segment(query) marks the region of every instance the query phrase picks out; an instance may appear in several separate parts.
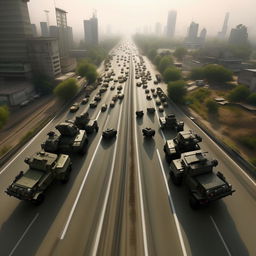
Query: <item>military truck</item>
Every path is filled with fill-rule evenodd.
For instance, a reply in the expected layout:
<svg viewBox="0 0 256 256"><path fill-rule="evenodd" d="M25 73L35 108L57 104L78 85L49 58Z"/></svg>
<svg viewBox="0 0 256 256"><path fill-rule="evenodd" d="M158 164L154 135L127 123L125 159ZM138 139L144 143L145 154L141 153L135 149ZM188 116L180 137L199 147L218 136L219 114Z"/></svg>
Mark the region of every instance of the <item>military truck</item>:
<svg viewBox="0 0 256 256"><path fill-rule="evenodd" d="M162 129L167 128L175 129L177 132L182 131L183 131L184 127L184 122L182 121L177 122L179 121L177 121L175 115L173 114L169 114L169 115L162 117L159 118L160 125Z"/></svg>
<svg viewBox="0 0 256 256"><path fill-rule="evenodd" d="M194 133L190 130L191 131L185 131L179 132L175 138L171 140L167 140L164 146L164 150L167 162L169 163L174 159L180 158L181 153L198 150L200 149L200 146L197 144L202 141L202 138L198 135Z"/></svg>
<svg viewBox="0 0 256 256"><path fill-rule="evenodd" d="M69 156L62 154L59 155L47 152L42 151L36 153L31 157L24 160L27 165L28 163L29 169L25 173L22 171L17 175L11 185L5 191L9 196L13 196L21 200L26 200L38 205L44 201L46 189L51 185L54 180L59 180L63 183L66 183L69 179L70 173L72 169L72 164Z"/></svg>
<svg viewBox="0 0 256 256"><path fill-rule="evenodd" d="M97 120L91 119L89 117L89 113L87 112L85 112L81 114L76 116L74 122L74 123L79 129L84 130L89 134L94 132L92 131L98 132L99 128L98 125Z"/></svg>
<svg viewBox="0 0 256 256"><path fill-rule="evenodd" d="M170 176L172 180L175 185L181 185L183 181L188 186L190 197L189 201L192 208L196 209L201 206L207 205L212 202L232 194L232 193L236 191L232 189L232 185L227 182L226 179L222 173L213 171L213 168L218 165L218 160L210 160L207 156L207 152L202 152L200 149L195 151L187 152L181 154L181 158L172 161L170 165Z"/></svg>
<svg viewBox="0 0 256 256"><path fill-rule="evenodd" d="M54 127L59 131L60 135L56 134L53 130L48 133L48 138L45 142L41 144L42 149L46 151L46 152L57 153L65 153L69 154L74 153L79 153L83 155L86 153L88 144L88 140L87 135L85 130L80 130L75 124L71 122L65 121L65 122L58 124L58 125Z"/></svg>

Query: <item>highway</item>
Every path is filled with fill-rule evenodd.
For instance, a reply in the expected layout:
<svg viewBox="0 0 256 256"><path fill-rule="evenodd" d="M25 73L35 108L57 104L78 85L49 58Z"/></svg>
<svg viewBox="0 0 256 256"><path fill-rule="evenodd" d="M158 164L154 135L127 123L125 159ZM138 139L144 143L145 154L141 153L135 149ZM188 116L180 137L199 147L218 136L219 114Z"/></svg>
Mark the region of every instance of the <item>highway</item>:
<svg viewBox="0 0 256 256"><path fill-rule="evenodd" d="M155 104L155 99L147 100L144 88L135 86L137 81L135 71L140 59L138 50L132 42L122 42L112 50L113 57L111 64L117 78L120 74L121 70L126 63L127 81L123 85L124 100L118 100L113 108L108 108L106 112L101 112L101 104L109 104L117 89L110 90L110 86L119 84L111 80L107 89L97 107L92 110L88 105L81 105L79 110L74 115L66 109L62 114L52 120L0 170L1 205L0 218L0 255L143 255L148 256L163 255L256 255L256 225L255 182L187 116L175 105L171 103L161 114ZM38 206L10 197L3 192L18 173L27 168L24 159L40 149L40 145L46 138L49 131L62 121L72 118L87 109L91 117L97 119L100 131L89 136L89 146L87 154L83 157L76 155L72 156L73 168L70 181L64 185L57 182L48 189L44 203ZM170 181L168 167L163 150L165 140L175 137L177 132L161 131L159 124L158 117L173 112L179 120L184 120L185 130L192 129L203 138L201 148L220 162L217 168L225 175L236 191L233 195L220 200L204 208L195 211L191 209L188 203L188 193L185 186L177 187ZM153 80L148 81L148 88L162 87L165 91L166 84L154 85L153 81L157 72L148 59L143 56L147 70L151 73ZM106 141L102 139L102 131L108 128L115 128L118 132L116 138ZM149 126L157 131L152 140L143 138L141 129ZM146 113L147 106L154 106L157 110L154 116ZM143 119L136 119L135 110L144 110ZM90 95L90 102L98 91L99 87Z"/></svg>

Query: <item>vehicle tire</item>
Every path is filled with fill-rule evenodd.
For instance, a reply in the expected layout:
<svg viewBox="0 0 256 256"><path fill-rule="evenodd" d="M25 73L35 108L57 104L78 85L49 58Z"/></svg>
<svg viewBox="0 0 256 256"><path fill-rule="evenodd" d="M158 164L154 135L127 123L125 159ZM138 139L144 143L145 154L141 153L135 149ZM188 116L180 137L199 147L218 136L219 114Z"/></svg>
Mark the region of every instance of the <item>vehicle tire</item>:
<svg viewBox="0 0 256 256"><path fill-rule="evenodd" d="M199 208L199 204L197 200L196 200L194 196L191 195L189 201L190 206L193 210L197 210Z"/></svg>
<svg viewBox="0 0 256 256"><path fill-rule="evenodd" d="M174 185L179 186L181 185L182 181L181 179L176 177L171 170L170 174L172 181Z"/></svg>
<svg viewBox="0 0 256 256"><path fill-rule="evenodd" d="M97 125L95 128L96 134L99 130L99 127Z"/></svg>
<svg viewBox="0 0 256 256"><path fill-rule="evenodd" d="M62 183L65 184L69 181L70 177L70 174L72 169L71 164L68 168L68 169L64 176L61 180Z"/></svg>
<svg viewBox="0 0 256 256"><path fill-rule="evenodd" d="M37 205L41 205L43 202L45 198L45 195L42 193L38 195L37 199L33 200L33 204Z"/></svg>

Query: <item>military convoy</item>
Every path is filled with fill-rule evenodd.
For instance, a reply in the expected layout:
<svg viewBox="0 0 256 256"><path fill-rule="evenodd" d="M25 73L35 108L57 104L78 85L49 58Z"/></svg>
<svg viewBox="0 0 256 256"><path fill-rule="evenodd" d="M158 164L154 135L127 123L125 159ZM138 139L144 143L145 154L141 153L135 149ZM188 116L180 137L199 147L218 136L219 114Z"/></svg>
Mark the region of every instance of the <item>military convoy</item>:
<svg viewBox="0 0 256 256"><path fill-rule="evenodd" d="M183 153L179 159L172 160L170 167L170 176L172 180L175 185L180 185L184 182L187 186L189 190L190 196L190 200L189 198L190 205L193 209L197 209L201 206L207 205L212 202L232 194L235 190L232 189L232 185L227 182L226 179L222 173L213 171L213 168L218 165L218 161L209 159L206 153L199 150Z"/></svg>
<svg viewBox="0 0 256 256"><path fill-rule="evenodd" d="M91 119L89 117L89 113L87 112L85 112L75 117L74 123L80 130L84 130L89 134L94 132L92 131L98 132L99 128L98 125L97 120Z"/></svg>
<svg viewBox="0 0 256 256"><path fill-rule="evenodd" d="M171 140L167 140L164 146L164 150L167 162L170 163L172 159L176 159L180 157L181 153L192 151L201 149L199 148L201 147L197 144L202 141L202 138L198 135L194 133L190 130L191 131L185 131L179 132L175 138Z"/></svg>
<svg viewBox="0 0 256 256"><path fill-rule="evenodd" d="M176 130L177 132L182 131L183 131L184 127L184 123L185 122L181 121L178 122L174 114L169 114L169 115L162 117L159 118L160 125L162 129L166 128L170 128Z"/></svg>
<svg viewBox="0 0 256 256"><path fill-rule="evenodd" d="M87 135L85 130L80 130L76 125L71 122L66 121L57 125L55 128L59 131L60 135L56 134L53 130L48 133L48 138L45 142L41 144L42 149L47 152L56 153L69 153L67 154L75 153L79 153L83 155L85 154L87 150L88 140Z"/></svg>
<svg viewBox="0 0 256 256"><path fill-rule="evenodd" d="M72 169L72 164L69 155L59 154L59 155L47 152L42 151L36 153L31 157L25 159L25 163L28 164L29 168L25 173L22 171L17 175L11 185L7 188L6 192L9 196L13 196L21 200L29 201L33 203L38 205L42 203L45 197L45 192L47 188L51 185L54 180L59 180L63 183L66 183L69 179L70 173Z"/></svg>

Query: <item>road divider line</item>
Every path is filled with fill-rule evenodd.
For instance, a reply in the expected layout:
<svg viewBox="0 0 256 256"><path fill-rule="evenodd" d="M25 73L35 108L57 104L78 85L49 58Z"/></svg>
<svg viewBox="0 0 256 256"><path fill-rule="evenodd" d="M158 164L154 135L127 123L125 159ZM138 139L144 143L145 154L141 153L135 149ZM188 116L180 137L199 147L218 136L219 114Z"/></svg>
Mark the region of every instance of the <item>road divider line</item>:
<svg viewBox="0 0 256 256"><path fill-rule="evenodd" d="M226 250L228 255L230 256L233 254L231 254L229 249L220 231L217 225L212 216L210 216L210 218L219 236Z"/></svg>
<svg viewBox="0 0 256 256"><path fill-rule="evenodd" d="M25 236L33 224L39 216L39 213L37 213L30 223L25 230L21 237L15 245L11 252L10 252L9 256L12 256L19 245L22 241Z"/></svg>
<svg viewBox="0 0 256 256"><path fill-rule="evenodd" d="M68 227L70 223L75 210L83 189L88 176L91 170L92 164L96 155L97 152L100 145L100 143L102 139L102 137L100 138L95 150L90 162L85 176L84 177L77 195L67 220L61 235L60 239L63 240L66 234Z"/></svg>
<svg viewBox="0 0 256 256"><path fill-rule="evenodd" d="M137 132L136 121L135 119L134 126L135 142L136 154L137 162L138 174L137 172L139 182L139 186L140 202L141 213L142 223L143 240L144 248L144 252L145 256L147 256L149 255L148 250L148 246L146 229L145 218L144 204L142 190L141 181L141 177L140 172L141 174L140 162L138 146L138 137ZM136 93L134 89L132 87L133 91L133 95L135 100L136 106L138 103L136 100L137 98L135 94Z"/></svg>
<svg viewBox="0 0 256 256"><path fill-rule="evenodd" d="M169 188L167 179L165 173L161 158L160 154L158 149L156 149L158 158L162 173L165 183L168 195L170 205L172 209L173 214L176 226L178 233L179 238L182 250L184 256L188 256L187 255L185 244L182 235L179 221L177 216L176 211L173 200L171 196L170 190Z"/></svg>
<svg viewBox="0 0 256 256"><path fill-rule="evenodd" d="M100 110L97 115L95 119L96 120L98 120L99 116L101 112L101 110Z"/></svg>
<svg viewBox="0 0 256 256"><path fill-rule="evenodd" d="M114 168L115 164L117 148L119 135L120 129L120 127L123 105L121 105L120 113L119 114L117 130L118 131L114 150L112 163L111 167L110 176L108 181L107 190L105 196L102 210L100 215L100 219L97 230L96 235L95 242L93 246L92 252L92 256L96 256L97 254L100 238L100 236L102 231L103 223L106 212L107 202L109 198L111 184L113 179Z"/></svg>

